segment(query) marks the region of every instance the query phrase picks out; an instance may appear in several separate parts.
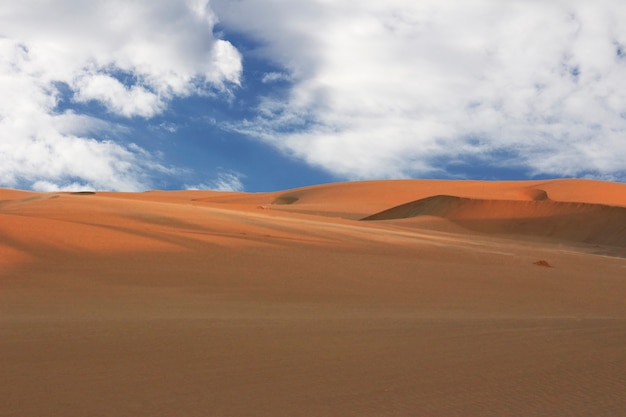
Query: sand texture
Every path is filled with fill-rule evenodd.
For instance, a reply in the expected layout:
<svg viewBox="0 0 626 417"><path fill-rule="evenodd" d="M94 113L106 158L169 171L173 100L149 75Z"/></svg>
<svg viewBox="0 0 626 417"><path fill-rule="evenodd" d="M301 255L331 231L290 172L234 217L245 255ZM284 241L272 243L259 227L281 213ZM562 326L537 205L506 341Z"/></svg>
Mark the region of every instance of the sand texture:
<svg viewBox="0 0 626 417"><path fill-rule="evenodd" d="M142 193L41 193L0 189L0 417L175 416L316 416L508 416L626 416L626 184L581 180L504 182L400 180L329 184L271 193L229 193L205 191L153 191Z"/></svg>

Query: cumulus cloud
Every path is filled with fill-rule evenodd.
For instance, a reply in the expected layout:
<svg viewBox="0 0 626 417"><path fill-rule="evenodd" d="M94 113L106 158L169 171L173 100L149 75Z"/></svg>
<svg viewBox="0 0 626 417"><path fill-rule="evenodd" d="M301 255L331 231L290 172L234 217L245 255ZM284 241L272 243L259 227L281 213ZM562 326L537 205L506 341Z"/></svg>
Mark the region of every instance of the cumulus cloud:
<svg viewBox="0 0 626 417"><path fill-rule="evenodd" d="M134 85L130 87L125 86L115 78L107 75L97 74L81 78L73 84L75 91L74 100L78 102L99 101L110 111L126 117L139 116L147 118L151 117L161 112L165 106L163 101L158 95L142 86Z"/></svg>
<svg viewBox="0 0 626 417"><path fill-rule="evenodd" d="M62 99L75 104L96 103L111 114L123 118L150 118L163 112L173 98L193 95L228 94L231 88L238 85L242 69L240 53L228 42L214 37L213 28L217 20L207 0L149 0L87 2L80 0L23 0L0 3L0 155L0 185L51 189L71 186L104 189L131 190L148 188L151 173L168 171L154 156L135 145L114 141L118 128L103 120L58 108Z"/></svg>
<svg viewBox="0 0 626 417"><path fill-rule="evenodd" d="M292 84L288 97L266 97L259 103L257 118L244 121L233 128L259 138L310 163L344 178L398 177L428 175L447 175L449 167L471 164L521 169L529 175L591 176L626 180L626 25L626 3L615 0L583 1L505 1L489 0L465 2L432 0L408 1L349 0L288 2L277 0L214 0L212 6L225 26L261 41L257 52L283 67Z"/></svg>

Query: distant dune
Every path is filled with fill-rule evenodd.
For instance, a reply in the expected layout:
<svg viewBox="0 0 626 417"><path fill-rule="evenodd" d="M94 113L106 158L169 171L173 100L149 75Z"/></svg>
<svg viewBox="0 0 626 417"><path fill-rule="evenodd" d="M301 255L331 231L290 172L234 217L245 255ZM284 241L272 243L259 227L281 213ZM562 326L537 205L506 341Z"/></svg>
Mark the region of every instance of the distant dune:
<svg viewBox="0 0 626 417"><path fill-rule="evenodd" d="M479 232L506 235L515 235L561 239L570 241L626 247L626 208L599 204L556 202L548 200L547 193L538 193L541 198L528 201L475 199L441 195L426 198L394 207L364 218L363 220L388 220L412 218L423 216L434 216L444 218L468 229Z"/></svg>
<svg viewBox="0 0 626 417"><path fill-rule="evenodd" d="M88 192L43 193L0 188L0 416L356 416L626 416L626 302L626 184L570 179L565 180L502 182L419 180L370 181L328 184L268 193L231 193L210 191Z"/></svg>

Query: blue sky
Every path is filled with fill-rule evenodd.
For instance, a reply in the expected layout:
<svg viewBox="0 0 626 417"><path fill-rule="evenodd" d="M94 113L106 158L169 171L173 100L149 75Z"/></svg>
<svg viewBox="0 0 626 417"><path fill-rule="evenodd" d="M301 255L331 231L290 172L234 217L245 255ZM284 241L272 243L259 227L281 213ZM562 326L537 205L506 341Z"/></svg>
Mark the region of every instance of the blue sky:
<svg viewBox="0 0 626 417"><path fill-rule="evenodd" d="M626 4L617 0L540 1L342 0L211 0L107 0L99 2L76 0L24 0L0 4L0 186L48 191L86 189L131 191L193 188L244 191L269 191L335 181L394 178L528 179L563 177L586 177L626 182L626 26Z"/></svg>

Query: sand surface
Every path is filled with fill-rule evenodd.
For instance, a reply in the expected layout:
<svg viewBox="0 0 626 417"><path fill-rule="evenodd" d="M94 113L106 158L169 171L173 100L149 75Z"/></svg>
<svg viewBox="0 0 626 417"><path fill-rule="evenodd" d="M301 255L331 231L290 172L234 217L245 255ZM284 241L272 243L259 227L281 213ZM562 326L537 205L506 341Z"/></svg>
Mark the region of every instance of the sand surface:
<svg viewBox="0 0 626 417"><path fill-rule="evenodd" d="M581 180L501 182L405 180L329 184L281 192L252 194L191 191L128 193L40 193L0 189L0 416L154 416L626 416L626 184Z"/></svg>

